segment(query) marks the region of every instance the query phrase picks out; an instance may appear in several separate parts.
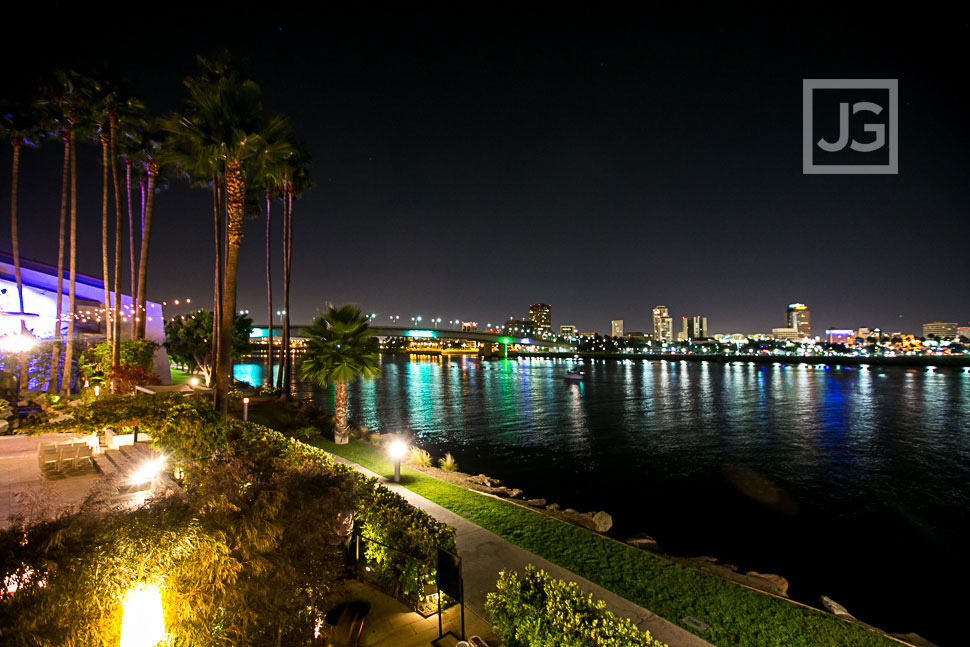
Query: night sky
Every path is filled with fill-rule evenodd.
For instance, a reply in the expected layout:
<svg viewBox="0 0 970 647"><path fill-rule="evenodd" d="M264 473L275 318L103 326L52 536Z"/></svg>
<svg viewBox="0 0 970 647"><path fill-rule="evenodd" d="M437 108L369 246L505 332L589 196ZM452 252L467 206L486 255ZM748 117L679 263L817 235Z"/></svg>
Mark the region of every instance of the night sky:
<svg viewBox="0 0 970 647"><path fill-rule="evenodd" d="M238 11L238 17L165 7L157 18L101 23L64 5L11 18L25 36L0 42L4 69L1 96L12 99L59 66L126 79L157 115L177 109L184 95L181 79L196 72L195 57L229 48L262 86L267 110L286 114L313 156L314 189L296 204L292 310L295 323L306 323L325 302L354 302L386 323L388 315L457 318L493 323L527 315L530 302L552 303L553 322L606 333L611 319L624 318L626 331L651 331L651 307L665 303L673 316L704 314L713 333L760 332L782 326L788 302L808 303L817 336L828 327L869 327L917 332L922 322L970 320L970 264L966 250L970 180L966 54L969 25L938 10L925 19L910 15L876 22L833 8L813 17L737 11L631 14L617 8L575 13L556 5L531 15L512 5L411 5L406 10L363 5L357 11L322 3L318 14L295 14L283 4ZM802 82L804 78L899 78L899 175L802 175ZM185 299L212 307L211 194L176 181L156 197L149 289L151 300ZM21 156L22 255L55 263L61 147L49 144ZM100 148L92 144L81 150L79 271L100 275ZM263 222L247 224L237 305L265 321ZM9 204L10 148L0 159L0 198L5 215ZM0 248L10 250L9 227L0 227Z"/></svg>

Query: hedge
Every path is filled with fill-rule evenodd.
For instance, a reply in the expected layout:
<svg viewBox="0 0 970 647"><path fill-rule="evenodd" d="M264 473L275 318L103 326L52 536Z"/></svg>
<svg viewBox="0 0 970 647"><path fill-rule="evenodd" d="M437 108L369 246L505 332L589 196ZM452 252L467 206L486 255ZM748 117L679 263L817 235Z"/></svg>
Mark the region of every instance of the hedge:
<svg viewBox="0 0 970 647"><path fill-rule="evenodd" d="M501 571L496 592L488 594L485 609L498 636L509 647L546 647L550 645L561 647L665 647L648 632L641 632L629 619L619 618L607 609L604 600L594 601L591 595L583 595L577 583L554 579L544 571L528 564L523 574Z"/></svg>

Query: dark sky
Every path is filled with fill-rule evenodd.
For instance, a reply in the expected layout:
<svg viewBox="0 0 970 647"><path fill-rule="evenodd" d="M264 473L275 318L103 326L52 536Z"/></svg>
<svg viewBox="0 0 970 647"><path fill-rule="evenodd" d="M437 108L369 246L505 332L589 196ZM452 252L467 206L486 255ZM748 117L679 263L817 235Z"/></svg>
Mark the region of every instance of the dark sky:
<svg viewBox="0 0 970 647"><path fill-rule="evenodd" d="M532 15L510 4L359 6L355 11L322 2L316 14L294 13L283 5L265 4L231 18L207 10L168 8L157 18L132 17L106 39L94 18L64 5L14 17L30 40L3 40L3 96L13 97L59 66L125 78L157 114L177 109L184 95L181 80L196 71L194 56L226 48L247 61L269 111L284 113L313 155L315 188L296 205L293 296L294 319L304 323L326 302L355 302L380 316L461 318L493 323L526 313L533 301L553 304L553 324L574 323L582 330L607 331L612 318L624 318L627 330L650 330L651 307L666 303L673 316L705 314L712 332L756 332L782 326L786 304L799 300L810 306L815 335L830 327L874 326L915 332L925 320L969 320L968 197L967 21L937 9L924 16L873 19L833 8L812 16L693 8L691 12L631 14L617 7L573 12L554 4ZM803 78L899 78L899 175L802 175L802 82ZM191 297L194 303L211 302L211 195L176 182L157 196L149 295L154 300ZM52 143L22 156L22 254L53 263L56 255L60 149ZM100 151L92 144L81 151L81 272L100 274ZM265 314L263 224L247 224L238 307ZM0 160L1 177L10 178L9 148ZM0 248L9 249L9 228L1 228ZM9 205L9 184L2 183L0 200Z"/></svg>

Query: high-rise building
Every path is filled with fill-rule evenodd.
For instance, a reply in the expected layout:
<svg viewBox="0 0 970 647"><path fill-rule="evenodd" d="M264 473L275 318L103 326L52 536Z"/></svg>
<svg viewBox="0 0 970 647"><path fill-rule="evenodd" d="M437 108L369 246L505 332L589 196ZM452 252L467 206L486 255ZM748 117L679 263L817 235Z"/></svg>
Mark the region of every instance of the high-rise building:
<svg viewBox="0 0 970 647"><path fill-rule="evenodd" d="M923 325L923 337L929 337L931 334L938 338L945 339L957 337L959 325L955 322L943 322L938 321L924 324Z"/></svg>
<svg viewBox="0 0 970 647"><path fill-rule="evenodd" d="M531 338L538 336L539 330L535 323L530 320L510 318L503 326L502 333L505 335L522 338Z"/></svg>
<svg viewBox="0 0 970 647"><path fill-rule="evenodd" d="M611 320L611 336L616 337L623 337L623 320Z"/></svg>
<svg viewBox="0 0 970 647"><path fill-rule="evenodd" d="M540 332L551 332L551 305L539 303L530 305L529 312L529 320L534 323Z"/></svg>
<svg viewBox="0 0 970 647"><path fill-rule="evenodd" d="M673 340L672 321L667 306L659 305L653 309L653 336L654 340L672 342Z"/></svg>
<svg viewBox="0 0 970 647"><path fill-rule="evenodd" d="M560 336L567 339L572 339L576 338L577 334L577 329L575 325L560 325Z"/></svg>
<svg viewBox="0 0 970 647"><path fill-rule="evenodd" d="M682 338L687 340L692 339L706 339L708 335L707 321L707 317L695 316L691 318L682 317L682 330L680 335L678 335L678 339Z"/></svg>
<svg viewBox="0 0 970 647"><path fill-rule="evenodd" d="M785 325L788 328L796 329L803 336L810 337L810 312L805 304L799 303L792 303L787 306Z"/></svg>

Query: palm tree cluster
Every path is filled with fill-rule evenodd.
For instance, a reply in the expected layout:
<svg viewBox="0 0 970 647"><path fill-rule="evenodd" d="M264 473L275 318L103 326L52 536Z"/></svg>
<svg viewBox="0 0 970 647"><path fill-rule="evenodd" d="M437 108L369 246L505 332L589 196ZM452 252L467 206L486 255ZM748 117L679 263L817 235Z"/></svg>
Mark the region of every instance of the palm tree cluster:
<svg viewBox="0 0 970 647"><path fill-rule="evenodd" d="M141 101L123 87L69 71L56 73L52 82L42 88L39 101L3 105L2 131L13 147L11 234L21 313L23 305L17 224L17 189L21 148L43 141L60 142L64 149L58 252L58 294L62 294L66 250L69 268L68 315L63 314L60 298L57 303L57 342L53 344L48 392L70 393L75 331L75 282L77 262L77 145L88 140L100 144L102 172L102 250L106 335L112 344L114 363L119 363L122 314L121 298L125 248L122 238L127 226L127 250L132 300L130 337L146 337L149 252L155 196L171 177L180 177L212 192L215 269L212 342L216 406L224 413L227 409L227 393L232 380L231 347L236 301L237 271L245 217L259 214L261 203L265 204L267 313L272 323L272 284L271 261L272 203L280 204L282 224L283 326L278 387L288 394L293 362L289 350L289 299L294 201L311 186L308 169L311 157L293 135L284 118L264 113L260 88L226 54L212 59L199 58L200 72L184 81L188 96L179 112L151 119ZM58 383L59 347L64 346L63 375ZM272 367L272 339L270 335L270 363Z"/></svg>

